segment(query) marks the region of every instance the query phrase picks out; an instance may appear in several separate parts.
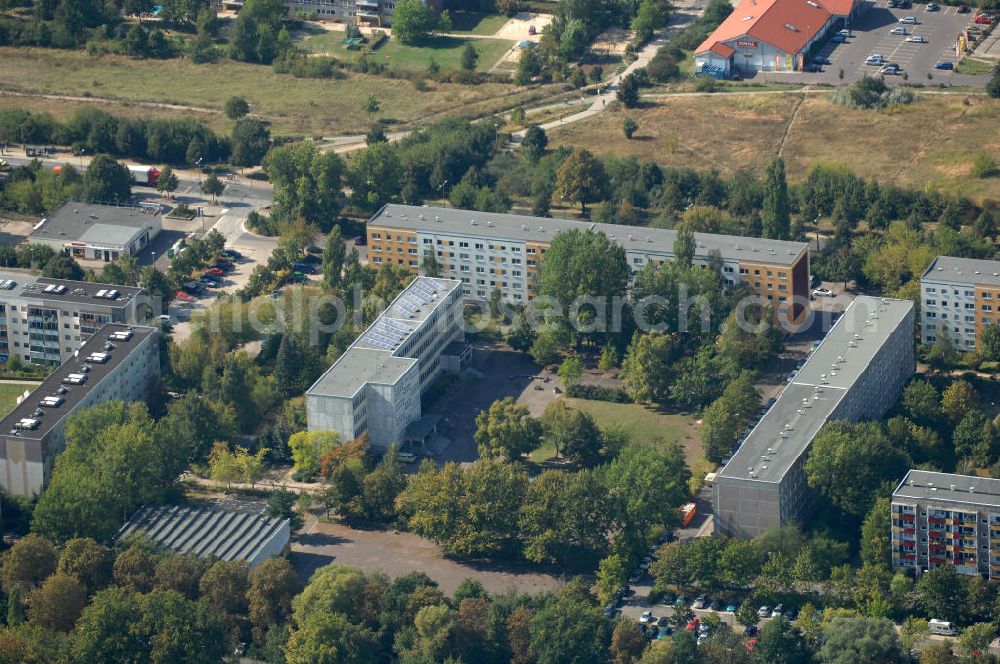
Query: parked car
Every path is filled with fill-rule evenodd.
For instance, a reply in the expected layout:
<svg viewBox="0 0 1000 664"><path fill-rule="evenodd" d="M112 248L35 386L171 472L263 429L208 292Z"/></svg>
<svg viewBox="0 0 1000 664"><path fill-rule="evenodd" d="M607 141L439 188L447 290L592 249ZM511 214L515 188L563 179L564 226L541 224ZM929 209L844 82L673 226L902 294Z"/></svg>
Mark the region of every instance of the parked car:
<svg viewBox="0 0 1000 664"><path fill-rule="evenodd" d="M314 274L316 271L314 267L310 264L302 262L297 262L293 264L293 269L308 274Z"/></svg>
<svg viewBox="0 0 1000 664"><path fill-rule="evenodd" d="M738 604L734 602L735 603L731 603L726 606L725 611L731 613L735 613L738 609L739 605Z"/></svg>
<svg viewBox="0 0 1000 664"><path fill-rule="evenodd" d="M956 8L957 13L962 14L969 13L970 11L969 7L966 5L958 5L957 10Z"/></svg>
<svg viewBox="0 0 1000 664"><path fill-rule="evenodd" d="M651 611L644 611L641 615L639 620L640 624L648 624L654 621L654 617Z"/></svg>
<svg viewBox="0 0 1000 664"><path fill-rule="evenodd" d="M989 15L983 14L979 14L974 18L974 23L978 24L982 24L989 25L993 23L993 18Z"/></svg>
<svg viewBox="0 0 1000 664"><path fill-rule="evenodd" d="M898 22L902 24L917 24L918 22L915 16L906 16L899 19Z"/></svg>
<svg viewBox="0 0 1000 664"><path fill-rule="evenodd" d="M706 608L706 597L703 595L699 595L692 604L692 608L700 610Z"/></svg>
<svg viewBox="0 0 1000 664"><path fill-rule="evenodd" d="M659 633L657 637L659 639L664 639L672 634L673 632L672 628L668 625L661 627Z"/></svg>
<svg viewBox="0 0 1000 664"><path fill-rule="evenodd" d="M842 43L846 42L846 38L843 36L839 34L834 34L831 40L835 43Z"/></svg>
<svg viewBox="0 0 1000 664"><path fill-rule="evenodd" d="M926 5L926 11L931 12L935 12L940 10L940 6L937 3L931 2Z"/></svg>
<svg viewBox="0 0 1000 664"><path fill-rule="evenodd" d="M954 70L954 63L947 61L940 61L934 64L934 69L950 71Z"/></svg>
<svg viewBox="0 0 1000 664"><path fill-rule="evenodd" d="M901 70L898 64L891 63L882 67L879 74L886 75L898 75Z"/></svg>
<svg viewBox="0 0 1000 664"><path fill-rule="evenodd" d="M907 9L911 7L912 5L911 0L899 0L898 4L898 8L903 9Z"/></svg>
<svg viewBox="0 0 1000 664"><path fill-rule="evenodd" d="M689 620L686 627L687 631L694 631L699 630L700 620L696 617Z"/></svg>
<svg viewBox="0 0 1000 664"><path fill-rule="evenodd" d="M699 623L698 628L699 634L704 635L708 634L709 630L710 629L708 624L704 623Z"/></svg>
<svg viewBox="0 0 1000 664"><path fill-rule="evenodd" d="M779 603L779 604L775 606L771 612L770 617L774 618L782 616L783 612L783 605Z"/></svg>
<svg viewBox="0 0 1000 664"><path fill-rule="evenodd" d="M204 276L200 278L199 277L198 282L209 288L217 288L221 285L216 281L206 276Z"/></svg>
<svg viewBox="0 0 1000 664"><path fill-rule="evenodd" d="M908 30L904 27L898 26L891 29L889 35L908 35Z"/></svg>
<svg viewBox="0 0 1000 664"><path fill-rule="evenodd" d="M221 268L215 267L205 269L204 274L206 276L220 276L218 277L224 276L224 272Z"/></svg>
<svg viewBox="0 0 1000 664"><path fill-rule="evenodd" d="M851 34L850 30L846 29L843 29L839 30L837 34L843 37L847 38L851 36Z"/></svg>
<svg viewBox="0 0 1000 664"><path fill-rule="evenodd" d="M403 463L411 464L417 462L417 455L411 452L405 452L401 451L397 453L397 458Z"/></svg>
<svg viewBox="0 0 1000 664"><path fill-rule="evenodd" d="M750 625L745 628L744 633L746 636L751 637L755 636L758 632L758 629L756 625Z"/></svg>
<svg viewBox="0 0 1000 664"><path fill-rule="evenodd" d="M242 254L238 251L230 248L225 248L221 253L221 257L234 261L242 258Z"/></svg>
<svg viewBox="0 0 1000 664"><path fill-rule="evenodd" d="M765 618L769 617L771 612L768 606L764 605L759 608L757 614L759 618Z"/></svg>
<svg viewBox="0 0 1000 664"><path fill-rule="evenodd" d="M798 616L798 610L794 608L784 612L785 617L790 621L794 621Z"/></svg>
<svg viewBox="0 0 1000 664"><path fill-rule="evenodd" d="M882 54L875 53L868 56L865 60L865 64L870 65L880 65L884 64L885 60ZM822 289L813 290L815 295L817 291Z"/></svg>
<svg viewBox="0 0 1000 664"><path fill-rule="evenodd" d="M824 287L813 289L812 293L814 297L834 297L834 293L829 289ZM881 55L876 54L868 57L872 58L877 56L881 60Z"/></svg>
<svg viewBox="0 0 1000 664"><path fill-rule="evenodd" d="M895 8L899 5L898 0L889 0L887 4L888 8Z"/></svg>
<svg viewBox="0 0 1000 664"><path fill-rule="evenodd" d="M678 595L674 601L674 607L681 607L685 606L687 602L683 595Z"/></svg>
<svg viewBox="0 0 1000 664"><path fill-rule="evenodd" d="M927 43L926 37L919 35L909 35L905 41L913 43Z"/></svg>
<svg viewBox="0 0 1000 664"><path fill-rule="evenodd" d="M353 243L356 246L362 246L366 244L367 240L366 235L362 235L354 238Z"/></svg>
<svg viewBox="0 0 1000 664"><path fill-rule="evenodd" d="M724 607L724 603L721 599L717 598L711 602L710 607L712 610L717 612L722 611Z"/></svg>

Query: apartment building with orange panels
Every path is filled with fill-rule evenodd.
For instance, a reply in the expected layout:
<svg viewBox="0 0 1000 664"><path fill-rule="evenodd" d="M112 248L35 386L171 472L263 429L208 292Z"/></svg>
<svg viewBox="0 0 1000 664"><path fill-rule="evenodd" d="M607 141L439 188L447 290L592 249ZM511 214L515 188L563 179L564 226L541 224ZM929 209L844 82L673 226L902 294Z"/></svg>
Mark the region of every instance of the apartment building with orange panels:
<svg viewBox="0 0 1000 664"><path fill-rule="evenodd" d="M486 299L497 289L505 300L514 302L525 301L534 295L541 263L554 236L561 231L575 229L600 231L624 247L630 267L636 272L649 263L659 264L673 260L676 231L573 220L481 212L439 207L386 205L367 222L368 261L374 268L386 263L405 266L418 275L425 255L433 255L441 269L441 277L461 280L464 297L471 299ZM807 243L696 233L695 264L708 265L716 254L721 258L723 275L727 284L734 285L742 281L756 294L771 304L780 319L796 321L804 314L809 297L809 252Z"/></svg>
<svg viewBox="0 0 1000 664"><path fill-rule="evenodd" d="M914 470L910 470L894 491L891 506L892 568L917 574L945 565L953 565L958 573L982 576L989 579L1000 579L1000 480L982 477Z"/></svg>
<svg viewBox="0 0 1000 664"><path fill-rule="evenodd" d="M940 256L934 259L921 278L921 338L924 343L933 343L944 333L957 350L971 351L977 348L980 334L987 325L996 324L1000 318L1000 261L985 260Z"/></svg>

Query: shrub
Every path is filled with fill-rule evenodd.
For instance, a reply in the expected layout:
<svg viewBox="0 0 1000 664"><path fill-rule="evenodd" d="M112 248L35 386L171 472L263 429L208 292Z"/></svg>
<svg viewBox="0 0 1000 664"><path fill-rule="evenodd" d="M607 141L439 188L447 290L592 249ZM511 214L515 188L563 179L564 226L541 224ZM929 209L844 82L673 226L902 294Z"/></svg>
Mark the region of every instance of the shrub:
<svg viewBox="0 0 1000 664"><path fill-rule="evenodd" d="M574 384L566 390L567 397L618 403L630 403L632 400L625 391L619 388L613 388L597 385Z"/></svg>
<svg viewBox="0 0 1000 664"><path fill-rule="evenodd" d="M981 178L987 178L994 174L997 168L997 162L987 153L983 150L979 150L973 157L972 164L972 173L974 177Z"/></svg>
<svg viewBox="0 0 1000 664"><path fill-rule="evenodd" d="M916 98L915 94L909 89L890 86L885 83L884 79L866 75L862 79L851 85L835 90L831 96L833 102L847 107L877 110L912 103Z"/></svg>

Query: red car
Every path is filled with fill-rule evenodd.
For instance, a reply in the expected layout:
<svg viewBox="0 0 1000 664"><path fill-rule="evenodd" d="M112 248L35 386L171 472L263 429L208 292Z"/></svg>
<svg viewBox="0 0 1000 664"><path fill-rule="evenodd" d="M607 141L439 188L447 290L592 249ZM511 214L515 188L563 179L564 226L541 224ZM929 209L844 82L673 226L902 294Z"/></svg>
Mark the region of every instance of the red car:
<svg viewBox="0 0 1000 664"><path fill-rule="evenodd" d="M749 652L753 652L755 648L757 642L757 638L752 638L747 641L746 645L747 649Z"/></svg>
<svg viewBox="0 0 1000 664"><path fill-rule="evenodd" d="M204 275L211 276L223 276L225 273L221 268L213 267L204 271Z"/></svg>
<svg viewBox="0 0 1000 664"><path fill-rule="evenodd" d="M698 629L700 622L700 620L696 617L690 620L689 620L687 624L686 629L690 631L694 631Z"/></svg>
<svg viewBox="0 0 1000 664"><path fill-rule="evenodd" d="M176 294L176 299L183 301L193 301L194 298L190 295L182 291L178 291Z"/></svg>
<svg viewBox="0 0 1000 664"><path fill-rule="evenodd" d="M231 268L234 264L233 261L225 257L218 257L215 262L231 266Z"/></svg>
<svg viewBox="0 0 1000 664"><path fill-rule="evenodd" d="M993 19L991 16L984 14L980 14L975 17L974 22L977 24L986 24L988 25L993 23Z"/></svg>

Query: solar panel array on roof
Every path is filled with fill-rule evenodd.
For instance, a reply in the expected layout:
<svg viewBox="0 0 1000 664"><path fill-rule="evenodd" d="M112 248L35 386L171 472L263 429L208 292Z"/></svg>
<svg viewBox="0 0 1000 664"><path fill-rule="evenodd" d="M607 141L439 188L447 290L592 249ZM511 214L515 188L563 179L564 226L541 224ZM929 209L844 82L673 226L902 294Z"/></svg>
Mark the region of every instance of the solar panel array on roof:
<svg viewBox="0 0 1000 664"><path fill-rule="evenodd" d="M119 531L119 540L133 533L139 533L156 544L178 554L187 554L203 557L215 557L225 561L244 560L255 564L258 552L273 538L281 533L288 520L268 516L263 512L236 511L210 507L159 506L142 508Z"/></svg>

